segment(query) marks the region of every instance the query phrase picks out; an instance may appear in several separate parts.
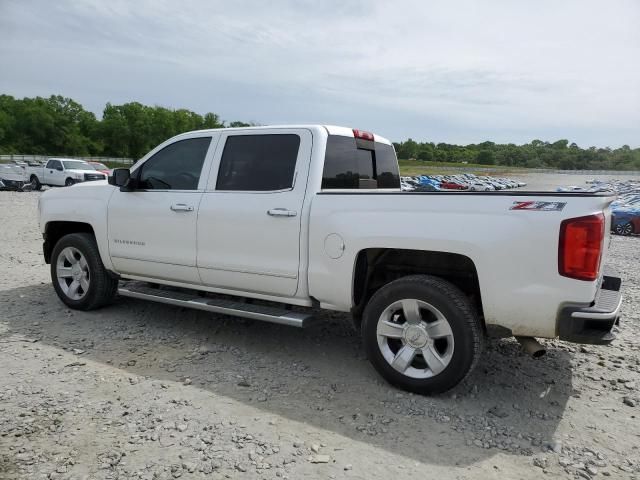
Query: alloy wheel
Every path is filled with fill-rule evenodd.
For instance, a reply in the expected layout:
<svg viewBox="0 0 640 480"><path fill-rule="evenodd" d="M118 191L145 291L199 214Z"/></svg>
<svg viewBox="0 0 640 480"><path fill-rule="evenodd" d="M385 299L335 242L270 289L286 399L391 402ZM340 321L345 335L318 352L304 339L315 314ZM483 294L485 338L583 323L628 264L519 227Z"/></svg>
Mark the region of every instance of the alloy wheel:
<svg viewBox="0 0 640 480"><path fill-rule="evenodd" d="M72 300L79 300L83 298L89 290L90 284L90 272L88 264L84 256L81 251L74 247L69 246L63 249L58 256L56 263L56 274L57 280L61 289L66 296Z"/></svg>
<svg viewBox="0 0 640 480"><path fill-rule="evenodd" d="M446 318L439 310L429 303L415 299L404 299L393 303L384 310L379 318L376 331L379 348L384 358L395 370L411 378L422 379L434 377L443 371L451 361L454 349L454 336L450 325Z"/></svg>

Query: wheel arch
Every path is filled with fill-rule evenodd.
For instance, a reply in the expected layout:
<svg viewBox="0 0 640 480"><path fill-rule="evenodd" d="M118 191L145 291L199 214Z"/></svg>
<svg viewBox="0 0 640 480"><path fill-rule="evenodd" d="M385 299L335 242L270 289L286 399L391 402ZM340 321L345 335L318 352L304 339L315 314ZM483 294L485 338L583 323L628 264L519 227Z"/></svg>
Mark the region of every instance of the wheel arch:
<svg viewBox="0 0 640 480"><path fill-rule="evenodd" d="M445 279L461 290L472 302L484 327L484 319L481 293L476 265L470 257L461 254L448 252L408 249L380 248L370 248L359 251L354 262L354 270L352 286L353 313L356 318L360 317L368 300L378 289L394 280L408 275L425 274L436 276Z"/></svg>
<svg viewBox="0 0 640 480"><path fill-rule="evenodd" d="M51 256L53 249L58 241L65 235L73 233L89 233L95 236L95 232L93 228L89 223L69 221L50 221L45 225L43 250L45 261L48 265L51 260Z"/></svg>

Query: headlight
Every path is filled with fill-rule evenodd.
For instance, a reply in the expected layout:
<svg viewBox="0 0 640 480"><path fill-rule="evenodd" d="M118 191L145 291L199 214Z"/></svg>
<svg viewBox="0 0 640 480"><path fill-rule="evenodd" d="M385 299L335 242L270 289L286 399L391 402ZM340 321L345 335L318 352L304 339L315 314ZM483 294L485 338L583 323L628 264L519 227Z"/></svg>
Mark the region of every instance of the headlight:
<svg viewBox="0 0 640 480"><path fill-rule="evenodd" d="M81 173L76 173L75 175L75 179L78 180L83 180L84 178L83 174Z"/></svg>

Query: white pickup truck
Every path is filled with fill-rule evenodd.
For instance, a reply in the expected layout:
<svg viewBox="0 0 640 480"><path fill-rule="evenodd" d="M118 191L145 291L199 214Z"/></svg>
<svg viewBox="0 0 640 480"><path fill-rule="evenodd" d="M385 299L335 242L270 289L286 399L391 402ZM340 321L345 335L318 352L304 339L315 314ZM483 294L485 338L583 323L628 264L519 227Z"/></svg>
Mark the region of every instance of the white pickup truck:
<svg viewBox="0 0 640 480"><path fill-rule="evenodd" d="M34 189L40 190L42 185L55 186L70 186L76 183L88 181L102 180L106 180L107 175L97 171L95 168L86 162L81 160L61 158L49 158L44 166L33 167L31 166L26 167L26 173Z"/></svg>
<svg viewBox="0 0 640 480"><path fill-rule="evenodd" d="M417 393L443 392L463 380L480 357L485 333L492 330L515 336L532 352L541 353L534 337L558 338L574 342L604 344L613 341L612 327L618 320L621 301L620 279L604 268L609 237L611 195L607 193L502 192L401 192L398 165L393 147L388 140L364 131L334 126L284 126L206 130L181 134L161 144L129 169L115 169L108 182L95 182L44 192L39 203L40 227L44 237L44 254L57 295L71 308L88 310L103 306L120 295L300 327L307 325L319 308L351 313L361 332L368 357L379 373L391 383Z"/></svg>

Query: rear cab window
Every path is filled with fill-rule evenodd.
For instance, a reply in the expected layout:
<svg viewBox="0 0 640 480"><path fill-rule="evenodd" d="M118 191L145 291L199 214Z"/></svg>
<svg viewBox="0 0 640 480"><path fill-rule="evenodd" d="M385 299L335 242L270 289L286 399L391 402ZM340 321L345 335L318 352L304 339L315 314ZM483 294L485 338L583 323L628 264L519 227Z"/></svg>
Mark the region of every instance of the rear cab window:
<svg viewBox="0 0 640 480"><path fill-rule="evenodd" d="M395 152L392 146L385 143L342 135L328 135L322 182L322 190L335 189L400 189L400 177Z"/></svg>

